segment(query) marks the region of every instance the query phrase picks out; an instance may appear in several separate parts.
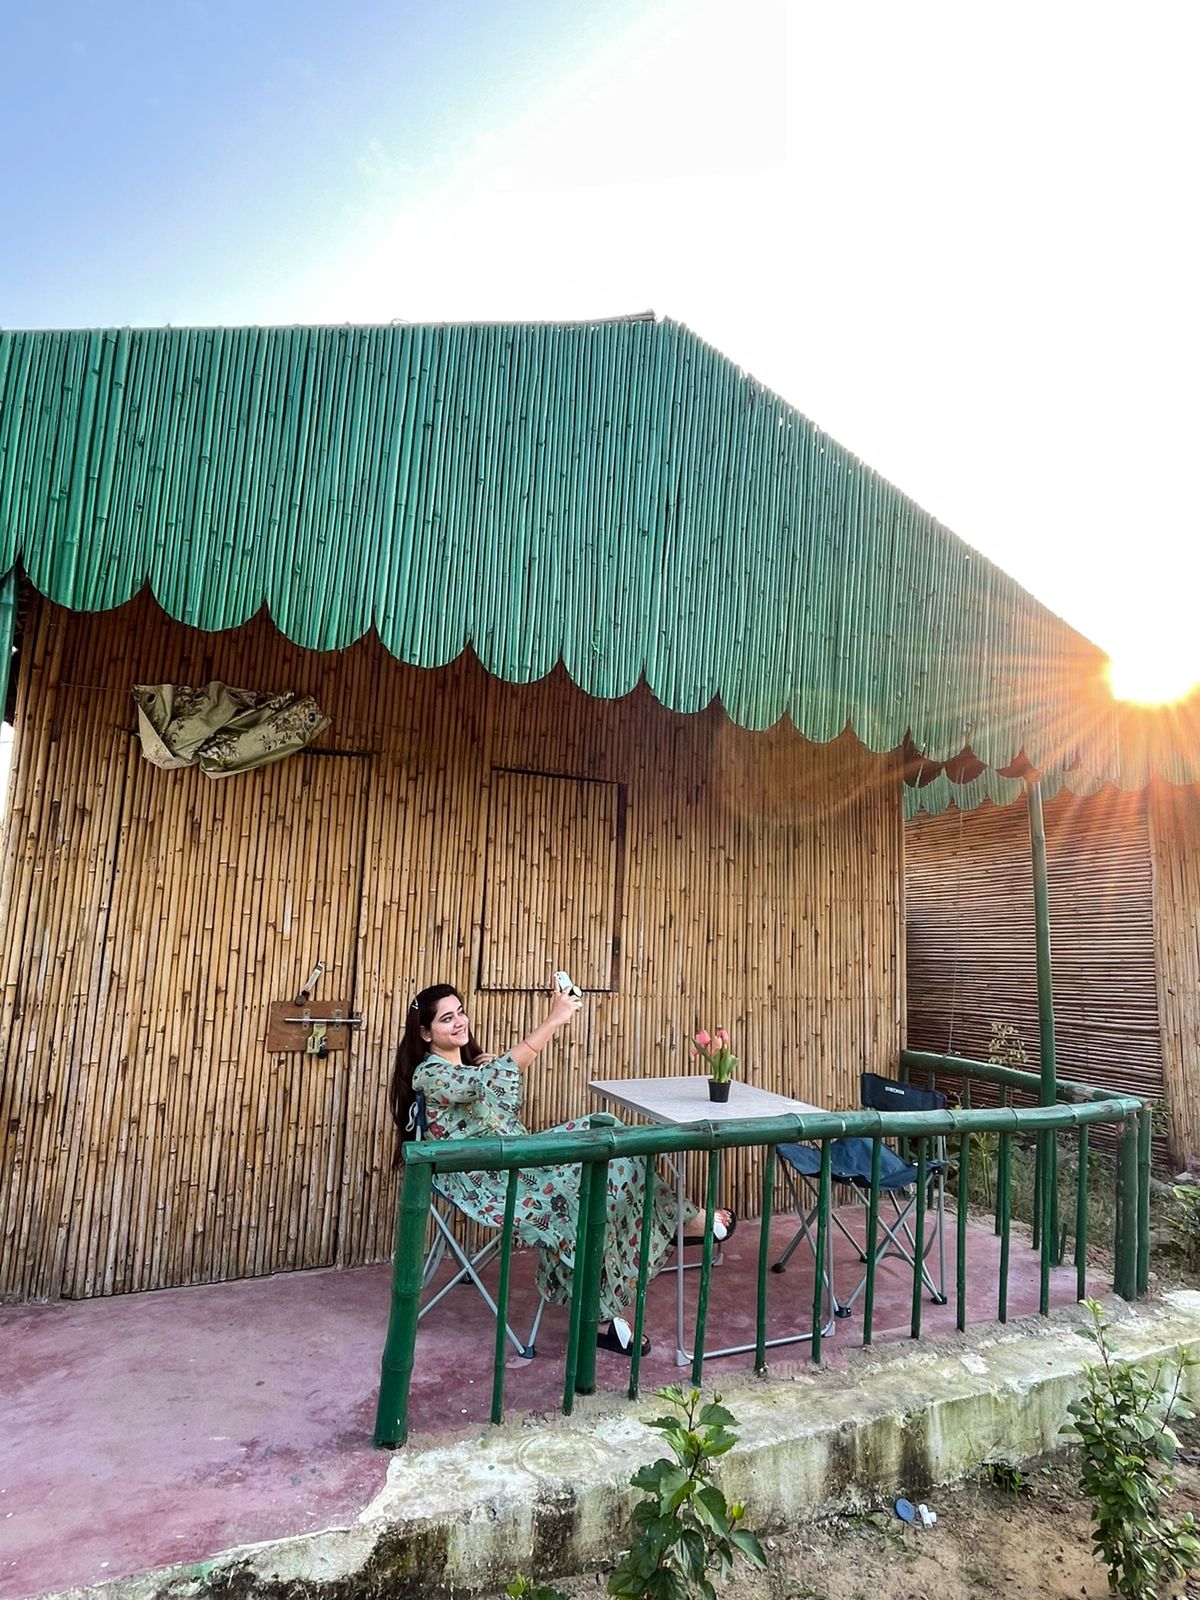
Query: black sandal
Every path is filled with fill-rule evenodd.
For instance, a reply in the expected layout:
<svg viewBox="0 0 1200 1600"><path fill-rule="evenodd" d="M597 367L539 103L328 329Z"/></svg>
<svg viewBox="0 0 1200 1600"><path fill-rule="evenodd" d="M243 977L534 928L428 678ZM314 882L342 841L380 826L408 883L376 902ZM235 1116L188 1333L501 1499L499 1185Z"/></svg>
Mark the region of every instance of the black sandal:
<svg viewBox="0 0 1200 1600"><path fill-rule="evenodd" d="M632 1335L628 1345L622 1344L619 1335L614 1327L610 1324L608 1328L597 1334L597 1348L626 1356L630 1356L632 1352ZM642 1357L649 1355L651 1350L651 1343L648 1337L644 1337L642 1341L641 1352Z"/></svg>
<svg viewBox="0 0 1200 1600"><path fill-rule="evenodd" d="M720 1237L714 1232L714 1245L719 1248L733 1236L737 1226L737 1214L732 1209L724 1208L718 1208L729 1220L725 1227L726 1231ZM685 1236L682 1243L686 1246L702 1245L704 1241L704 1234L697 1236Z"/></svg>

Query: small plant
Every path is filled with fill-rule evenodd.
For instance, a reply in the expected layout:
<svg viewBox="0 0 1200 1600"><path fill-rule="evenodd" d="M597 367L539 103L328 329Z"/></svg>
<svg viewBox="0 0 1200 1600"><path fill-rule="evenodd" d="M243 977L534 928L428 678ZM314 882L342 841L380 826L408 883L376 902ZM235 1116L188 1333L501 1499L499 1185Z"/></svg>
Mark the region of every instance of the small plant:
<svg viewBox="0 0 1200 1600"><path fill-rule="evenodd" d="M1196 1362L1182 1349L1177 1354L1172 1390L1165 1400L1161 1388L1168 1364L1164 1359L1150 1373L1138 1365L1113 1359L1106 1336L1110 1324L1098 1303L1086 1302L1093 1325L1078 1331L1098 1347L1101 1360L1086 1367L1086 1395L1068 1408L1073 1420L1061 1430L1075 1435L1082 1447L1078 1484L1092 1505L1094 1553L1107 1567L1110 1590L1128 1600L1154 1600L1161 1580L1183 1578L1200 1558L1200 1532L1191 1513L1174 1522L1163 1513L1162 1504L1175 1485L1167 1467L1175 1458L1180 1444L1170 1425L1172 1417L1190 1418L1193 1414L1180 1398L1181 1378Z"/></svg>
<svg viewBox="0 0 1200 1600"><path fill-rule="evenodd" d="M514 1600L568 1600L561 1591L542 1585L537 1585L531 1580L518 1574L507 1586L504 1592Z"/></svg>
<svg viewBox="0 0 1200 1600"><path fill-rule="evenodd" d="M674 1462L663 1457L642 1468L631 1479L632 1486L647 1492L633 1511L634 1535L632 1544L608 1579L607 1591L626 1600L715 1600L716 1593L710 1574L722 1581L730 1575L737 1553L762 1570L767 1563L756 1535L736 1526L746 1511L741 1504L728 1505L724 1495L711 1481L712 1461L729 1451L737 1441L735 1418L720 1403L720 1396L705 1404L699 1391L670 1386L656 1393L678 1413L655 1418L647 1424L661 1433L673 1452Z"/></svg>
<svg viewBox="0 0 1200 1600"><path fill-rule="evenodd" d="M1023 1491L1029 1492L1029 1486L1022 1470L1013 1462L1001 1459L985 1463L983 1471L990 1484L1001 1493L1015 1497Z"/></svg>

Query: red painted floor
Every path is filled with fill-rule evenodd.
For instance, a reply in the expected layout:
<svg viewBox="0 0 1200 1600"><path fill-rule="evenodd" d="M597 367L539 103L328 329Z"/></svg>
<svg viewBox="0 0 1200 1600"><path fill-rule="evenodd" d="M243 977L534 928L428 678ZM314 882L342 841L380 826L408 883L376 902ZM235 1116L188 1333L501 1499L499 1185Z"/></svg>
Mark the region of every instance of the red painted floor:
<svg viewBox="0 0 1200 1600"><path fill-rule="evenodd" d="M0 1600L13 1600L212 1555L228 1547L352 1521L383 1484L389 1457L371 1444L380 1357L389 1308L390 1267L327 1271L91 1301L0 1309ZM474 1289L459 1287L422 1323L411 1402L413 1435L476 1427L489 1416L494 1325ZM744 1222L713 1276L708 1347L753 1340L758 1230ZM547 1310L534 1362L506 1373L507 1414L552 1410L561 1404L566 1312ZM644 1390L687 1378L674 1362L675 1279L665 1274L651 1288L648 1328L655 1349L641 1369ZM812 1307L812 1259L802 1245L785 1274L769 1278L772 1335L806 1327ZM971 1227L969 1322L994 1319L998 1242L987 1227ZM875 1339L908 1337L912 1277L893 1264L879 1270ZM1039 1267L1031 1251L1013 1239L1009 1316L1036 1311ZM526 1327L534 1309L529 1256L518 1256L512 1322ZM861 1302L824 1345L827 1360L861 1341ZM599 1387L621 1392L628 1383L628 1361L602 1352L597 1361ZM954 1310L924 1300L923 1332L932 1337L954 1335ZM849 1245L838 1251L839 1287L847 1291L862 1273ZM750 1368L752 1356L707 1362L706 1381ZM1074 1299L1074 1270L1054 1273L1053 1303ZM810 1362L806 1344L773 1352L776 1365ZM772 1229L780 1247L792 1230L785 1216ZM947 1227L947 1251L953 1288L953 1220ZM689 1325L698 1274L688 1273Z"/></svg>

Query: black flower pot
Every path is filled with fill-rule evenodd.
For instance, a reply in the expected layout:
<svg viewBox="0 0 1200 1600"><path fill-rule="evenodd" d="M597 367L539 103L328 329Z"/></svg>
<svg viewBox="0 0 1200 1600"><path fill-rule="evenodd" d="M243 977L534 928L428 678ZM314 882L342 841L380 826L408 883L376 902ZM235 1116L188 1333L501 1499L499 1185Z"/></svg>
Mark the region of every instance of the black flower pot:
<svg viewBox="0 0 1200 1600"><path fill-rule="evenodd" d="M717 1103L727 1103L729 1099L731 1080L720 1082L710 1078L708 1084L710 1101Z"/></svg>

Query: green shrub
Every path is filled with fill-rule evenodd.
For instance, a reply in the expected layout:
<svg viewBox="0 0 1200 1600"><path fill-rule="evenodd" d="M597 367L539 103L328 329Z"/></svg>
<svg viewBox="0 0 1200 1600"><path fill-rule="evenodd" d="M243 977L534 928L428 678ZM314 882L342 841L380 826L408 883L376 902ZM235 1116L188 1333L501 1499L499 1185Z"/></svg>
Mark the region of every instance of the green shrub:
<svg viewBox="0 0 1200 1600"><path fill-rule="evenodd" d="M767 1564L756 1535L737 1526L746 1509L740 1504L728 1505L724 1495L711 1481L712 1462L737 1443L736 1420L720 1403L720 1396L705 1404L699 1391L669 1387L657 1392L657 1397L674 1407L676 1414L656 1418L647 1425L661 1432L675 1459L661 1458L639 1470L631 1480L633 1487L647 1491L633 1512L634 1534L632 1544L608 1579L608 1593L633 1600L716 1600L710 1573L722 1581L730 1575L737 1553L761 1569Z"/></svg>
<svg viewBox="0 0 1200 1600"><path fill-rule="evenodd" d="M1200 1184L1190 1182L1173 1186L1171 1199L1167 1203L1164 1215L1168 1227L1178 1243L1180 1252L1188 1269L1194 1272L1200 1264Z"/></svg>
<svg viewBox="0 0 1200 1600"><path fill-rule="evenodd" d="M1168 1364L1160 1361L1152 1372L1112 1357L1106 1336L1110 1324L1096 1301L1087 1302L1093 1325L1079 1332L1097 1346L1101 1359L1086 1368L1086 1395L1068 1408L1073 1419L1062 1431L1075 1435L1082 1448L1078 1484L1091 1503L1095 1555L1107 1566L1109 1588L1127 1600L1155 1600L1161 1579L1184 1577L1200 1557L1200 1537L1191 1513L1176 1522L1166 1517L1161 1506L1175 1485L1167 1468L1178 1452L1178 1440L1169 1424L1173 1417L1190 1418L1193 1414L1179 1397L1183 1373L1196 1363L1183 1349L1178 1352L1171 1391L1165 1400L1161 1389Z"/></svg>

